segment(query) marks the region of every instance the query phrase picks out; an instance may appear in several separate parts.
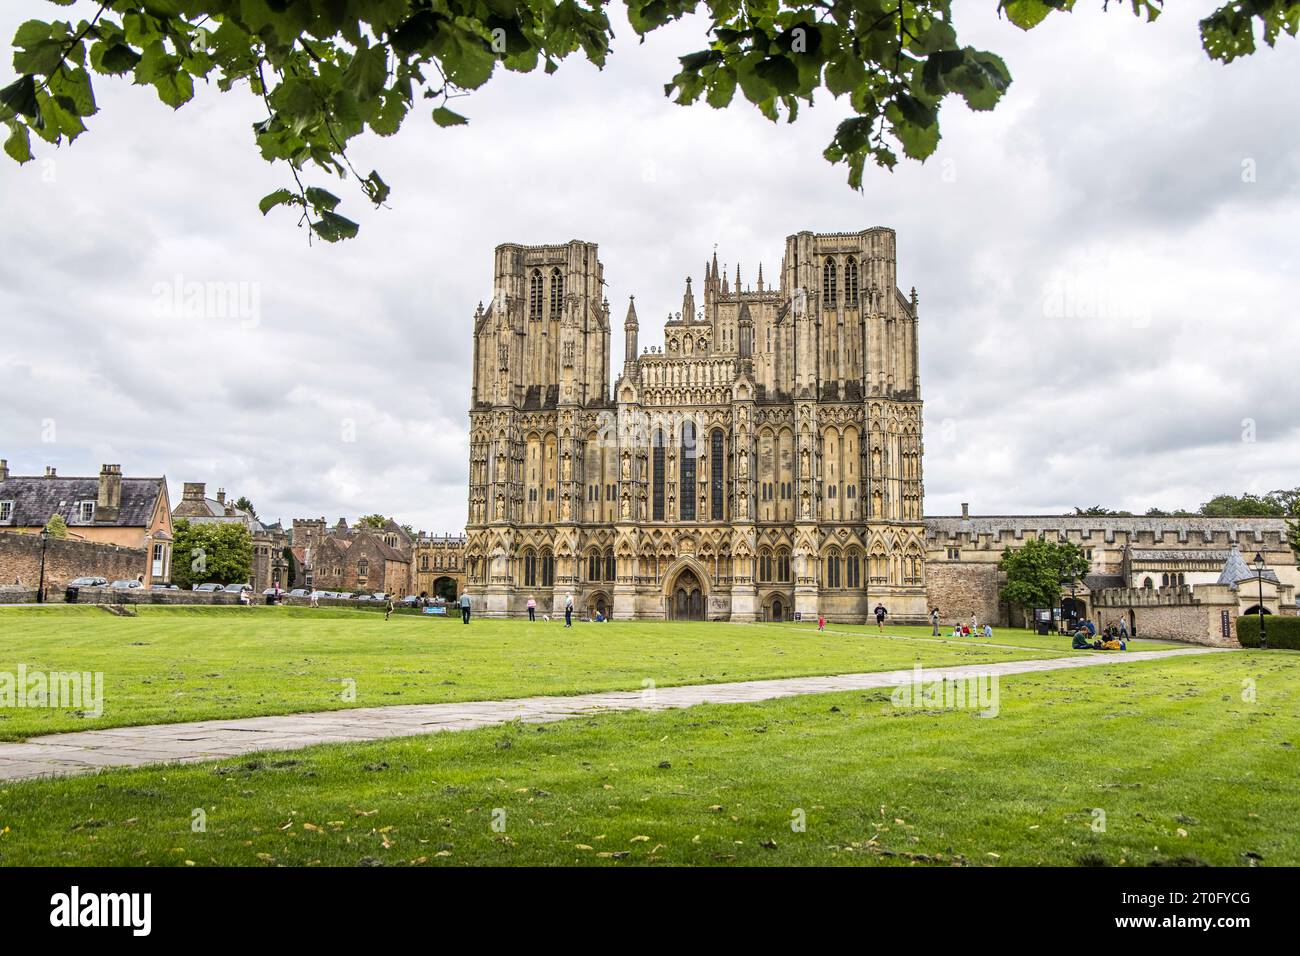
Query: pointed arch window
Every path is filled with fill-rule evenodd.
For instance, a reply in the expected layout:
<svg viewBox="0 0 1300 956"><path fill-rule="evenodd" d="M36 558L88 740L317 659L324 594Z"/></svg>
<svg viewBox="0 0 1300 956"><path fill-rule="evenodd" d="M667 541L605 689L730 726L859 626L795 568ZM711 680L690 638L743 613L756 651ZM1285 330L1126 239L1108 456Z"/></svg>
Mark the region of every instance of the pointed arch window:
<svg viewBox="0 0 1300 956"><path fill-rule="evenodd" d="M551 270L550 280L550 318L557 318L561 315L564 298L564 277L558 267Z"/></svg>
<svg viewBox="0 0 1300 956"><path fill-rule="evenodd" d="M529 281L529 316L531 320L541 320L543 309L543 280L540 270L534 268Z"/></svg>
<svg viewBox="0 0 1300 956"><path fill-rule="evenodd" d="M687 421L683 424L681 436L681 474L680 519L689 521L696 519L696 491L698 451L696 427L693 422Z"/></svg>
<svg viewBox="0 0 1300 956"><path fill-rule="evenodd" d="M541 587L552 587L554 583L554 558L552 553L548 550L543 553L541 564Z"/></svg>
<svg viewBox="0 0 1300 956"><path fill-rule="evenodd" d="M525 552L524 557L524 586L529 587L536 586L536 578L537 564L535 552L530 549Z"/></svg>
<svg viewBox="0 0 1300 956"><path fill-rule="evenodd" d="M828 257L825 261L823 272L823 307L833 307L837 300L837 268L834 260Z"/></svg>
<svg viewBox="0 0 1300 956"><path fill-rule="evenodd" d="M611 549L606 551L604 558L605 566L605 580L612 582L616 580L616 563L614 551Z"/></svg>
<svg viewBox="0 0 1300 956"><path fill-rule="evenodd" d="M826 579L825 586L828 588L840 588L840 558L837 553L831 552L826 559Z"/></svg>
<svg viewBox="0 0 1300 956"><path fill-rule="evenodd" d="M723 520L724 486L724 437L721 429L714 429L710 437L710 473L711 495L711 520Z"/></svg>
<svg viewBox="0 0 1300 956"><path fill-rule="evenodd" d="M856 308L859 293L858 264L855 258L851 256L847 260L845 266L844 285L846 308Z"/></svg>
<svg viewBox="0 0 1300 956"><path fill-rule="evenodd" d="M663 521L665 516L665 487L666 453L663 430L659 429L654 434L652 452L653 520Z"/></svg>

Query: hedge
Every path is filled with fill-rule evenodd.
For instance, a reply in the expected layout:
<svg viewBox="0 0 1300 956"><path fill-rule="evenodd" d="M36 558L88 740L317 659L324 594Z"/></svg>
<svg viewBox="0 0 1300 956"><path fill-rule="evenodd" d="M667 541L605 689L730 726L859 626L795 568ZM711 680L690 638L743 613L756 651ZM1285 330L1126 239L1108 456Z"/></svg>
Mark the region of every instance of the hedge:
<svg viewBox="0 0 1300 956"><path fill-rule="evenodd" d="M1300 649L1300 616L1288 616L1265 615L1264 620L1269 648ZM1237 619L1237 635L1242 647L1259 647L1259 614L1240 615Z"/></svg>

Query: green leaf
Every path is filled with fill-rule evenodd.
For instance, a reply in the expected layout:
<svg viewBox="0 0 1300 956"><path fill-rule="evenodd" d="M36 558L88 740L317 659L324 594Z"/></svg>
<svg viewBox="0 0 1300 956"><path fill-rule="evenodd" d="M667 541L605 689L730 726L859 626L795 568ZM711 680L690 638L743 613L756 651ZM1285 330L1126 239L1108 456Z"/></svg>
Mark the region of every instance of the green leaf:
<svg viewBox="0 0 1300 956"><path fill-rule="evenodd" d="M4 144L4 152L19 163L23 164L33 159L30 142L30 136L28 128L25 124L12 120L8 125L11 132Z"/></svg>
<svg viewBox="0 0 1300 956"><path fill-rule="evenodd" d="M435 123L440 127L446 127L464 125L468 123L467 118L445 107L436 107L432 113L432 117Z"/></svg>
<svg viewBox="0 0 1300 956"><path fill-rule="evenodd" d="M26 75L0 91L0 105L12 115L22 115L34 120L39 116L34 76Z"/></svg>
<svg viewBox="0 0 1300 956"><path fill-rule="evenodd" d="M334 242L355 237L359 230L358 224L332 212L323 212L320 220L311 224L313 231L325 241Z"/></svg>
<svg viewBox="0 0 1300 956"><path fill-rule="evenodd" d="M305 191L306 198L317 211L331 211L335 209L340 201L338 197L320 187L308 187Z"/></svg>
<svg viewBox="0 0 1300 956"><path fill-rule="evenodd" d="M358 49L342 76L342 82L360 101L369 100L376 96L385 86L388 79L387 50L383 45Z"/></svg>
<svg viewBox="0 0 1300 956"><path fill-rule="evenodd" d="M272 209L280 205L289 204L296 202L301 202L301 198L289 189L281 188L263 197L258 204L259 209L264 216Z"/></svg>
<svg viewBox="0 0 1300 956"><path fill-rule="evenodd" d="M119 75L129 72L139 63L142 57L139 53L124 43L116 43L110 46L106 46L99 58L96 68L103 73ZM92 52L92 65L95 65L95 59Z"/></svg>

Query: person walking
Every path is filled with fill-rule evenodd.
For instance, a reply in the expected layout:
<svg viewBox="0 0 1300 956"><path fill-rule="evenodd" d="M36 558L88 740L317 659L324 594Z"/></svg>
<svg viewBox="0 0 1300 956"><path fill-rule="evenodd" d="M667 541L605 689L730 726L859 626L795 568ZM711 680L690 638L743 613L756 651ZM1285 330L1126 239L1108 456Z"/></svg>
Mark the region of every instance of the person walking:
<svg viewBox="0 0 1300 956"><path fill-rule="evenodd" d="M978 634L979 630L977 622L977 615L973 612L970 619L970 629L972 634Z"/></svg>
<svg viewBox="0 0 1300 956"><path fill-rule="evenodd" d="M530 595L530 596L527 602L527 606L528 618L530 622L535 621L536 603L535 597Z"/></svg>
<svg viewBox="0 0 1300 956"><path fill-rule="evenodd" d="M824 632L825 628L826 621L824 613L819 613L818 622L818 632Z"/></svg>
<svg viewBox="0 0 1300 956"><path fill-rule="evenodd" d="M467 625L470 621L471 615L471 605L470 598L467 592L463 592L459 600L462 616L462 623Z"/></svg>
<svg viewBox="0 0 1300 956"><path fill-rule="evenodd" d="M566 595L565 606L565 627L572 627L572 616L574 604L572 592L570 592Z"/></svg>
<svg viewBox="0 0 1300 956"><path fill-rule="evenodd" d="M309 606L313 608L319 608L319 592L314 589L310 592L309 599Z"/></svg>
<svg viewBox="0 0 1300 956"><path fill-rule="evenodd" d="M878 602L874 610L874 614L878 625L878 630L883 631L883 624L888 613L883 603Z"/></svg>
<svg viewBox="0 0 1300 956"><path fill-rule="evenodd" d="M394 603L391 597L389 597L386 602L385 609L385 621L389 620L394 609Z"/></svg>
<svg viewBox="0 0 1300 956"><path fill-rule="evenodd" d="M932 630L932 636L936 637L940 637L940 628L939 624L940 616L940 612L938 608L934 607L931 612Z"/></svg>

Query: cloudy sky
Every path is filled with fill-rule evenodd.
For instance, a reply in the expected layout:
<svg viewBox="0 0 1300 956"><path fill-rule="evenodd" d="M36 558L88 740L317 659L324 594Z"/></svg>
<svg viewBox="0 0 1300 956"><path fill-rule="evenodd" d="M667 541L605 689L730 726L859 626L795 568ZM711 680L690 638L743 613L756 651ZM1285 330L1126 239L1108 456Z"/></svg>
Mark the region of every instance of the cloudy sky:
<svg viewBox="0 0 1300 956"><path fill-rule="evenodd" d="M261 161L248 128L262 113L250 95L205 89L177 114L128 83L98 80L99 115L73 147L38 146L38 160L21 168L0 155L0 383L0 453L16 474L93 474L107 461L134 475L167 474L175 501L185 480L250 496L265 519L386 512L427 531L459 530L464 523L472 312L491 292L491 249L500 242L598 241L615 316L617 357L628 294L636 294L644 344L660 342L661 323L716 246L721 261L775 277L786 234L888 225L898 230L900 284L920 292L927 513L1057 513L1078 505L1195 507L1219 491L1267 491L1300 483L1300 329L1292 312L1300 298L1300 83L1300 44L1290 40L1227 68L1201 52L1195 22L1213 3L1176 4L1152 25L1118 7L1054 17L1027 35L994 16L994 0L958 5L962 40L1003 54L1016 81L996 112L976 115L952 98L942 111L943 141L930 162L868 172L860 194L820 154L847 108L824 96L792 126L771 124L741 101L724 111L674 105L661 95L680 54L702 47L703 22L684 21L641 44L621 19L605 71L571 59L554 76L501 74L458 106L472 124L442 131L415 112L396 138L358 140L351 154L358 169L378 168L394 189L389 209L370 211L360 196L328 183L364 227L357 241L309 245L287 210L261 218L256 199L283 184L285 172ZM188 282L238 283L246 309L231 316L189 315L168 291ZM0 14L0 36L30 16L68 16L42 0L9 0Z"/></svg>

